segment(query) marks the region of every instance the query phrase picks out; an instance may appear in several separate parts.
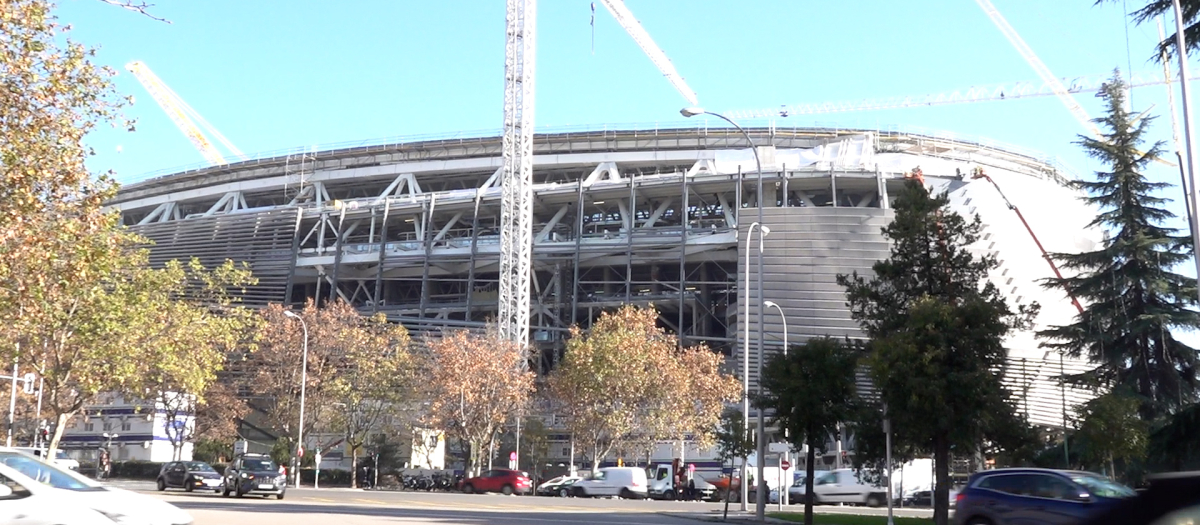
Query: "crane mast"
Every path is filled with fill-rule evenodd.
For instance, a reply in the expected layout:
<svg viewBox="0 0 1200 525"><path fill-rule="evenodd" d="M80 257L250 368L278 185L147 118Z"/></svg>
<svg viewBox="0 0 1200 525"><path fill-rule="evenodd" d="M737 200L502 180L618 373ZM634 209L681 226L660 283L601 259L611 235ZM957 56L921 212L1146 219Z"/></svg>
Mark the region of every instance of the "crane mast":
<svg viewBox="0 0 1200 525"><path fill-rule="evenodd" d="M532 211L533 207L532 174L534 119L534 86L536 23L536 0L506 0L506 24L504 114L502 145L503 166L501 180L502 185L498 306L498 323L501 337L526 349L529 342L530 320L530 289L532 249Z"/></svg>

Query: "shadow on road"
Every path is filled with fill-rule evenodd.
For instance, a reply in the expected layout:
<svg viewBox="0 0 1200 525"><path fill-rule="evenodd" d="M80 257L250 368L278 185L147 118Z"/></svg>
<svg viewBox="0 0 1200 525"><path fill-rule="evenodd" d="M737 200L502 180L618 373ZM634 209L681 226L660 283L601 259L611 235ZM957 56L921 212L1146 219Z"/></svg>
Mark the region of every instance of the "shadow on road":
<svg viewBox="0 0 1200 525"><path fill-rule="evenodd" d="M543 511L523 512L519 509L496 511L445 509L424 509L336 504L289 503L285 500L276 502L230 500L223 498L205 498L206 494L186 494L197 497L191 501L173 501L174 505L186 510L230 511L244 513L281 514L324 514L349 516L417 518L434 522L443 521L455 523L477 523L518 522L590 524L651 525L672 525L693 524L699 521L653 513L606 512L602 509L592 512L549 512Z"/></svg>

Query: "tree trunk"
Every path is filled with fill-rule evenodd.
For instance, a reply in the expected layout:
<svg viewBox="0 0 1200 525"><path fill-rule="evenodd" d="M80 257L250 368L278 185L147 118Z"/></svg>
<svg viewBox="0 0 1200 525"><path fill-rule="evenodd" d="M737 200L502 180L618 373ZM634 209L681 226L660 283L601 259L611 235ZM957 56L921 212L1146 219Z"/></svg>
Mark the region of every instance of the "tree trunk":
<svg viewBox="0 0 1200 525"><path fill-rule="evenodd" d="M353 489L358 488L357 477L357 459L358 447L350 443L346 443L350 446L352 452L351 473L351 488Z"/></svg>
<svg viewBox="0 0 1200 525"><path fill-rule="evenodd" d="M934 436L934 469L935 473L934 508L934 525L947 525L949 514L949 484L950 480L949 471L950 442L947 433L941 430Z"/></svg>
<svg viewBox="0 0 1200 525"><path fill-rule="evenodd" d="M56 415L56 423L54 432L49 443L46 458L54 458L65 429L68 421L73 414L64 413Z"/></svg>
<svg viewBox="0 0 1200 525"><path fill-rule="evenodd" d="M599 471L599 446L594 444L593 449L593 456L592 473L595 474Z"/></svg>
<svg viewBox="0 0 1200 525"><path fill-rule="evenodd" d="M804 521L804 525L813 525L813 516L814 494L813 489L814 485L815 465L815 447L811 446L807 446L806 467L805 494ZM783 486L780 490L786 490Z"/></svg>

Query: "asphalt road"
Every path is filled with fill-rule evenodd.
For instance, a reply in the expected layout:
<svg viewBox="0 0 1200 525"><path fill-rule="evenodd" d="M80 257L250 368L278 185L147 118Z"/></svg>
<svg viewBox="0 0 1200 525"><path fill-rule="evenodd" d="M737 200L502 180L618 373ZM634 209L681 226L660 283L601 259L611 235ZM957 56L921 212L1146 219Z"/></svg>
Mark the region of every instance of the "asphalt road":
<svg viewBox="0 0 1200 525"><path fill-rule="evenodd" d="M719 516L724 504L693 502L639 501L623 500L463 494L459 493L372 491L340 489L289 488L284 500L251 496L226 498L211 492L156 491L152 483L115 481L112 485L161 498L189 512L195 519L195 525L226 525L238 523L253 523L257 525L315 525L319 524L352 525L417 523L474 525L488 523L508 524L525 523L535 524L568 523L583 525L694 525L706 517ZM874 514L885 509L819 507L820 512L846 512ZM929 511L905 509L896 515L924 515ZM791 506L787 511L802 512L802 506ZM731 504L731 515L737 515L737 504ZM776 505L769 505L767 511L774 511Z"/></svg>

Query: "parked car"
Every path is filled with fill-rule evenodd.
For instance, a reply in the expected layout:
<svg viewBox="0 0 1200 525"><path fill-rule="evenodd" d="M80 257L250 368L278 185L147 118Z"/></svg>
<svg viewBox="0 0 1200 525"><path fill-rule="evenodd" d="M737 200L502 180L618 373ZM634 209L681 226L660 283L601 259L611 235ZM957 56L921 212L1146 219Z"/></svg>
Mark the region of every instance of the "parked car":
<svg viewBox="0 0 1200 525"><path fill-rule="evenodd" d="M247 494L260 495L267 497L273 495L278 499L284 499L287 481L281 470L268 455L260 454L247 454L236 455L232 462L228 465L224 473L221 488L222 495L227 497L232 493L239 497Z"/></svg>
<svg viewBox="0 0 1200 525"><path fill-rule="evenodd" d="M556 496L565 497L570 495L570 486L583 478L578 476L563 475L551 479L537 486L535 494L541 496Z"/></svg>
<svg viewBox="0 0 1200 525"><path fill-rule="evenodd" d="M645 499L648 494L648 484L645 470L633 467L607 467L601 469L590 479L577 481L572 487L573 496L582 497L615 496L627 499Z"/></svg>
<svg viewBox="0 0 1200 525"><path fill-rule="evenodd" d="M78 461L68 456L64 450L56 449L53 461L50 462L74 471L79 471L80 465ZM48 450L44 448L24 447L13 447L13 449L26 453L45 460Z"/></svg>
<svg viewBox="0 0 1200 525"><path fill-rule="evenodd" d="M853 469L838 469L824 474L817 479L813 488L815 502L824 504L829 503L841 503L862 504L874 507L886 505L887 501L886 488L864 482Z"/></svg>
<svg viewBox="0 0 1200 525"><path fill-rule="evenodd" d="M973 475L957 497L957 507L954 518L958 525L1004 525L1028 523L1053 523L1057 525L1069 525L1081 522L1092 516L1105 512L1125 500L1137 496L1133 490L1099 475L1087 472L1024 468L985 470Z"/></svg>
<svg viewBox="0 0 1200 525"><path fill-rule="evenodd" d="M461 485L463 493L472 493L499 492L506 495L517 494L526 494L532 492L532 481L525 472L507 469L495 469L482 472L479 476L465 479Z"/></svg>
<svg viewBox="0 0 1200 525"><path fill-rule="evenodd" d="M6 447L0 447L0 463L29 479L58 490L52 494L65 499L69 507L93 510L107 517L106 523L137 523L151 525L187 525L193 523L193 518L185 512L160 499L104 485L58 465L46 463L31 455ZM25 482L20 484L26 489L30 489Z"/></svg>
<svg viewBox="0 0 1200 525"><path fill-rule="evenodd" d="M806 491L806 487L807 473L803 471L794 474L794 482L788 488L788 504L803 504ZM828 472L821 470L814 470L814 486L820 478ZM778 500L778 490L772 490L770 503L776 503Z"/></svg>
<svg viewBox="0 0 1200 525"><path fill-rule="evenodd" d="M213 469L208 463L195 461L166 462L162 467L156 481L158 490L163 491L167 488L182 488L188 492L198 489L212 490L219 493L222 489L222 476Z"/></svg>

